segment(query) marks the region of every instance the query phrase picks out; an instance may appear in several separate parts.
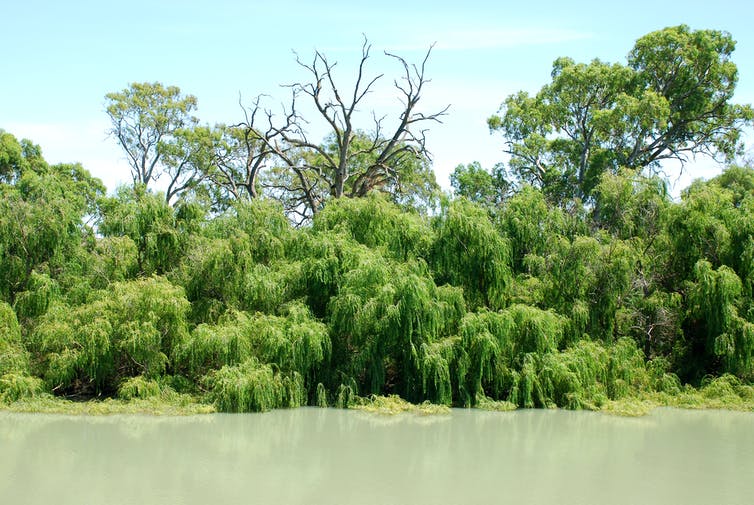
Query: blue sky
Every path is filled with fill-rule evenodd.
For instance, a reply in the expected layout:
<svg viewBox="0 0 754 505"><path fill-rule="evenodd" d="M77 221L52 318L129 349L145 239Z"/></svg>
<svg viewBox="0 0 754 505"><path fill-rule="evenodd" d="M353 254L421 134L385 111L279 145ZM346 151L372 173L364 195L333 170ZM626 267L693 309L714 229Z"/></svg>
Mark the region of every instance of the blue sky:
<svg viewBox="0 0 754 505"><path fill-rule="evenodd" d="M427 137L439 183L448 188L448 175L457 164L479 160L486 168L503 159L501 138L489 134L485 121L508 95L522 89L534 92L547 82L553 59L567 55L578 61L601 60L623 63L635 40L650 31L684 23L694 28L728 30L738 42L733 58L739 68L738 103L754 103L754 8L747 1L639 1L616 3L602 1L544 2L468 1L449 4L439 1L388 1L271 2L216 0L209 2L138 0L128 2L0 0L0 46L3 54L0 84L0 128L40 144L47 159L53 162L79 161L110 188L129 179L129 170L115 141L106 135L108 121L104 111L104 94L123 89L131 82L154 81L175 85L199 98L198 118L205 123L240 121L239 94L247 101L262 93L269 95L268 105L274 109L287 99L287 91L279 85L305 79L307 75L295 64L294 50L306 61L317 48L339 63L336 76L345 88L353 79L353 67L359 56L363 33L373 45L369 71L386 75L365 106L389 117L397 112L389 84L401 69L381 53L387 49L411 61L420 61L430 44L436 43L426 71L431 81L422 100L424 112L433 112L451 104L443 124L433 125ZM690 166L676 185L676 191L695 176L713 175L718 168L703 160ZM315 138L321 127L313 121L310 132Z"/></svg>

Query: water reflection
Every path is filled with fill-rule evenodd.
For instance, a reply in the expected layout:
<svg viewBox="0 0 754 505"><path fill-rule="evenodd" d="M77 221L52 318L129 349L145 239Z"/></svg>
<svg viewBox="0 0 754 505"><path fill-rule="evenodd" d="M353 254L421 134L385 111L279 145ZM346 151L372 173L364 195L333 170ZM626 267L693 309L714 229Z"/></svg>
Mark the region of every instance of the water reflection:
<svg viewBox="0 0 754 505"><path fill-rule="evenodd" d="M728 412L660 410L644 418L620 418L584 412L534 411L499 413L458 410L447 416L422 417L410 416L387 417L329 409L300 409L253 415L214 415L178 418L137 416L81 417L0 413L0 502L36 504L102 503L117 504L282 503L286 504L489 503L632 504L636 503L749 504L754 488L754 415Z"/></svg>

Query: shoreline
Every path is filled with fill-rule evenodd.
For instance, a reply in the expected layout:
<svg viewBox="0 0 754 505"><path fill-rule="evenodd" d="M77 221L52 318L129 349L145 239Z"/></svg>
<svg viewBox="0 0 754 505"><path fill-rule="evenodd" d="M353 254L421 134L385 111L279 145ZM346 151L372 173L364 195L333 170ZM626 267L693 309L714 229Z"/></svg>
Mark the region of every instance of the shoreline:
<svg viewBox="0 0 754 505"><path fill-rule="evenodd" d="M220 413L213 404L204 403L189 395L163 400L158 398L122 400L113 398L98 400L74 401L48 395L44 395L8 403L0 403L0 412L71 415L77 416L144 415L159 417L164 416L193 416ZM623 417L643 417L658 408L676 408L686 410L717 410L747 412L754 413L754 398L743 398L735 393L716 397L704 396L704 390L689 388L678 394L658 393L647 393L637 397L629 397L609 401L592 409L567 409L555 406L544 408L517 408L508 402L486 400L473 407L456 407L452 408L505 412L532 410L579 410ZM347 408L377 415L411 414L425 416L445 415L451 412L452 407L428 403L412 404L396 396L375 396L368 398L360 398Z"/></svg>

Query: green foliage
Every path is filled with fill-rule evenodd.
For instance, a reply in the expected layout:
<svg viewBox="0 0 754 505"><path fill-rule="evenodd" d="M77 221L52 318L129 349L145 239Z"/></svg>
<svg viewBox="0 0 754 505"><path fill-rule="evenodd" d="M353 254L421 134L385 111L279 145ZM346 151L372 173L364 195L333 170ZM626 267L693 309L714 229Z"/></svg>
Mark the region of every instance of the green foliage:
<svg viewBox="0 0 754 505"><path fill-rule="evenodd" d="M185 286L188 298L193 303L194 319L198 321L213 321L228 309L272 312L292 296L292 292L298 285L299 269L296 263L276 262L268 266L254 261L252 248L254 242L241 231L238 235L223 239L202 239L195 241L175 276L178 282Z"/></svg>
<svg viewBox="0 0 754 505"><path fill-rule="evenodd" d="M461 339L456 351L455 374L458 386L458 401L464 405L471 405L480 395L494 399L510 399L514 404L523 400L522 407L531 403L531 373L533 356L556 352L564 334L565 319L552 312L522 305L513 305L500 312L490 312L468 313L460 323L459 332Z"/></svg>
<svg viewBox="0 0 754 505"><path fill-rule="evenodd" d="M197 144L201 147L201 142L190 142L194 136L190 133L198 120L190 115L197 105L196 96L182 96L179 88L175 86L164 86L158 82L148 83L131 83L124 91L106 94L106 111L112 125L109 132L116 140L127 156L135 189L141 186L147 187L162 175L167 175L169 184L165 198L167 202L183 189L191 186L196 176L191 169L196 156Z"/></svg>
<svg viewBox="0 0 754 505"><path fill-rule="evenodd" d="M422 396L434 404L449 405L453 404L453 386L451 373L454 363L458 338L444 338L434 342L422 344L419 355L419 365L421 377Z"/></svg>
<svg viewBox="0 0 754 505"><path fill-rule="evenodd" d="M229 313L224 316L220 324L216 325L201 324L194 329L186 340L175 349L173 360L177 367L185 372L192 378L203 376L211 370L220 368L225 365L236 365L252 357L252 350L249 336L250 330L248 317L242 313Z"/></svg>
<svg viewBox="0 0 754 505"><path fill-rule="evenodd" d="M46 274L40 274L32 270L27 286L27 290L17 293L14 307L18 315L22 318L32 318L37 317L45 313L52 302L59 298L60 292L58 283L52 279Z"/></svg>
<svg viewBox="0 0 754 505"><path fill-rule="evenodd" d="M212 224L207 231L207 235L214 238L227 237L231 232L242 231L250 242L250 250L253 261L265 264L284 257L293 231L291 224L284 216L281 205L273 200L260 199L249 201L239 201L233 206L231 211L225 214L222 218L214 220Z"/></svg>
<svg viewBox="0 0 754 505"><path fill-rule="evenodd" d="M0 376L0 403L11 403L23 399L37 396L44 392L43 381L37 377L24 374L14 373L7 373Z"/></svg>
<svg viewBox="0 0 754 505"><path fill-rule="evenodd" d="M78 164L47 165L38 146L0 131L0 401L11 408L61 409L61 397L106 398L94 411L138 410L167 404L170 411L258 411L309 404L403 411L411 401L428 411L464 405L501 410L522 407L597 409L637 413L658 405L748 407L754 397L754 168L734 165L712 180L694 182L678 204L668 197L666 182L652 175L662 160L703 153L730 156L738 150L741 127L751 119L751 108L730 104L736 77L729 34L680 26L655 32L639 40L625 65L557 59L550 83L532 97L523 92L510 97L490 125L506 134L511 161L488 172L478 164L457 167L452 179L457 198L447 197L434 213L435 184L419 138L392 141L347 128L318 146L295 144L293 129L258 132L248 123L230 133L200 126L189 115L196 101L158 83L137 85L107 98L114 133L131 158L135 185L105 199L103 186ZM169 176L167 194L154 194L145 186L161 174ZM269 155L285 164L257 179ZM310 226L295 227L288 218L301 215Z"/></svg>
<svg viewBox="0 0 754 505"><path fill-rule="evenodd" d="M295 260L301 261L301 281L308 304L317 317L325 317L330 299L336 294L344 273L356 267L361 262L361 258L368 254L368 249L350 239L342 233L334 232L327 232L313 233L307 230L297 235L292 245L292 255Z"/></svg>
<svg viewBox="0 0 754 505"><path fill-rule="evenodd" d="M450 176L450 181L455 195L485 207L494 215L497 207L501 205L511 190L511 183L506 178L506 174L502 164L497 164L491 172L482 168L480 162L473 162L466 165L458 165Z"/></svg>
<svg viewBox="0 0 754 505"><path fill-rule="evenodd" d="M133 189L120 186L115 197L103 202L103 217L98 230L106 237L128 237L136 245L137 251L136 260L139 274L145 276L167 273L178 264L186 246L186 238L182 232L183 223L178 218L177 212L158 195L147 192L143 185Z"/></svg>
<svg viewBox="0 0 754 505"><path fill-rule="evenodd" d="M250 341L262 361L276 364L283 372L295 372L304 377L309 377L312 372L329 358L331 350L330 336L325 325L312 317L308 308L300 303L295 302L284 307L282 316L263 315L259 314L252 319L250 329Z"/></svg>
<svg viewBox="0 0 754 505"><path fill-rule="evenodd" d="M202 235L193 240L179 268L173 272L174 279L186 288L187 296L193 305L194 320L198 322L212 322L229 309L239 310L271 312L293 298L299 287L300 269L296 262L285 260L285 254L292 239L292 229L278 205L267 200L254 200L250 202L239 202L228 212L217 218L202 231Z"/></svg>
<svg viewBox="0 0 754 505"><path fill-rule="evenodd" d="M431 232L426 223L419 215L403 211L395 205L390 204L385 197L376 192L371 192L364 198L355 199L343 198L330 203L316 217L313 222L313 230L318 231L334 230L342 232L351 237L356 241L372 249L379 248L385 255L400 261L426 256L431 242Z"/></svg>
<svg viewBox="0 0 754 505"><path fill-rule="evenodd" d="M753 370L752 358L754 354L754 324L739 315L738 307L742 293L741 281L732 269L724 265L715 271L709 262L701 259L695 267L696 282L691 286L689 330L687 334L692 346L700 346L703 352L696 355L702 362L703 370L736 374L745 377L751 377Z"/></svg>
<svg viewBox="0 0 754 505"><path fill-rule="evenodd" d="M104 191L101 181L92 178L80 165L60 165L48 166L37 151L28 161L19 165L23 170L12 179L12 184L0 183L0 299L13 303L18 292L27 290L33 272L47 275L53 278L75 266L84 238L90 232L83 222L85 215L96 212L96 202Z"/></svg>
<svg viewBox="0 0 754 505"><path fill-rule="evenodd" d="M512 402L523 407L548 407L555 406L573 409L598 409L606 405L608 401L637 395L651 388L650 376L642 353L630 339L620 339L615 344L605 347L599 343L583 340L560 352L530 353L525 355L520 371L514 374L515 379L508 398Z"/></svg>
<svg viewBox="0 0 754 505"><path fill-rule="evenodd" d="M616 174L605 173L601 176L599 184L594 189L595 202L594 219L615 237L625 240L635 237L643 237L651 240L656 234L660 233L670 202L665 182L657 177L647 178L626 171L622 171Z"/></svg>
<svg viewBox="0 0 754 505"><path fill-rule="evenodd" d="M328 398L327 391L325 387L322 383L318 383L316 387L315 396L315 404L317 407L324 408L328 407Z"/></svg>
<svg viewBox="0 0 754 505"><path fill-rule="evenodd" d="M610 349L610 356L608 368L608 394L611 399L617 399L634 394L638 391L645 391L649 389L651 378L647 370L645 357L641 350L637 348L635 342L628 338L621 338Z"/></svg>
<svg viewBox="0 0 754 505"><path fill-rule="evenodd" d="M207 390L208 399L214 403L219 411L226 412L262 412L281 407L296 407L304 404L305 396L303 389L303 383L299 374L287 376L275 372L271 365L261 364L254 357L238 365L232 366L225 366L206 375L202 381Z"/></svg>
<svg viewBox="0 0 754 505"><path fill-rule="evenodd" d="M668 226L673 246L672 269L680 279L692 276L696 262L702 258L717 267L724 263L731 253L731 233L736 212L733 203L733 194L712 184L706 184L697 181L685 191L683 203L674 207L670 214Z"/></svg>
<svg viewBox="0 0 754 505"><path fill-rule="evenodd" d="M32 352L40 358L41 375L52 389L82 394L114 391L121 378L139 375L154 379L164 374L169 368L169 355L189 336L186 321L188 305L181 288L172 285L160 277L113 284L108 291L101 292L96 300L74 308L61 303L54 305L42 316L31 337Z"/></svg>
<svg viewBox="0 0 754 505"><path fill-rule="evenodd" d="M446 283L463 288L468 306L473 309L482 306L487 306L495 309L504 307L507 301L507 291L511 281L511 255L509 242L497 232L483 209L465 200L461 199L452 202L435 220L434 225L436 236L432 249L430 265L434 272L438 284Z"/></svg>
<svg viewBox="0 0 754 505"><path fill-rule="evenodd" d="M357 378L362 390L370 394L381 394L386 383L393 384L397 391L411 399L417 395L420 385L416 379L420 364L419 353L423 345L449 334L465 309L460 291L449 287L437 288L422 262L398 264L386 260L374 252L363 256L359 265L344 274L336 296L331 299L328 310L333 342L333 361L339 372L348 377Z"/></svg>
<svg viewBox="0 0 754 505"><path fill-rule="evenodd" d="M159 397L162 393L162 389L160 385L156 380L148 379L143 376L137 376L126 379L118 388L117 397L124 400L132 400L138 398L143 399L147 399L155 397Z"/></svg>
<svg viewBox="0 0 754 505"><path fill-rule="evenodd" d="M525 92L509 95L498 114L488 119L490 128L501 132L507 143L511 169L522 181L540 187L552 202L564 204L573 198L590 198L603 173L617 173L623 166L636 173L645 168L657 168L663 159L687 160L687 156L699 153L718 154L730 158L742 149L741 130L754 116L751 107L731 104L737 78L737 69L730 59L735 44L729 34L712 30L692 30L682 25L653 32L639 39L629 54L627 65L610 64L597 60L587 63L577 63L569 58L559 58L553 64L552 81L533 96Z"/></svg>
<svg viewBox="0 0 754 505"><path fill-rule="evenodd" d="M139 272L138 257L139 253L137 245L131 237L125 235L104 237L97 242L91 258L93 263L91 271L92 278L91 283L92 287L102 289L112 282L122 282L137 277Z"/></svg>
<svg viewBox="0 0 754 505"><path fill-rule="evenodd" d="M547 255L553 245L554 240L560 236L571 237L574 231L569 218L562 210L548 205L542 192L529 185L525 185L517 193L507 200L498 217L499 227L510 243L513 268L517 273L526 269L526 257L543 257Z"/></svg>
<svg viewBox="0 0 754 505"><path fill-rule="evenodd" d="M217 325L202 324L195 328L187 339L175 348L173 358L174 368L185 372L193 381L205 376L213 376L220 369L240 367L251 360L258 364L268 364L284 375L281 379L286 387L285 401L296 405L308 403L306 385L314 386L317 369L328 360L331 348L330 337L325 325L312 318L308 308L299 303L292 303L283 308L281 316L268 315L259 313L252 315L240 312L227 313ZM321 401L322 393L318 388L316 401ZM221 411L230 408L218 406Z"/></svg>
<svg viewBox="0 0 754 505"><path fill-rule="evenodd" d="M0 376L4 375L8 373L28 372L29 368L29 356L22 344L21 329L14 311L7 303L0 301Z"/></svg>
<svg viewBox="0 0 754 505"><path fill-rule="evenodd" d="M24 155L21 145L14 136L0 129L0 183L10 184L17 178L19 174L27 169L28 163Z"/></svg>
<svg viewBox="0 0 754 505"><path fill-rule="evenodd" d="M355 389L350 385L340 384L337 389L336 394L335 401L333 406L336 408L346 409L355 404L357 399Z"/></svg>
<svg viewBox="0 0 754 505"><path fill-rule="evenodd" d="M410 403L396 395L383 396L379 395L373 395L368 398L361 399L352 407L359 410L382 415L395 415L404 413L408 413L422 415L429 415L446 414L450 413L449 407L444 405L438 405L428 402L424 402L420 404L414 404Z"/></svg>
<svg viewBox="0 0 754 505"><path fill-rule="evenodd" d="M540 276L544 282L542 287L544 304L569 317L571 322L568 337L569 342L581 339L586 334L609 342L626 333L629 329L617 325L630 322L619 316L627 303L637 296L635 279L639 259L638 242L611 239L598 235L596 236L577 236L571 242L562 237L551 245L551 252L542 263Z"/></svg>

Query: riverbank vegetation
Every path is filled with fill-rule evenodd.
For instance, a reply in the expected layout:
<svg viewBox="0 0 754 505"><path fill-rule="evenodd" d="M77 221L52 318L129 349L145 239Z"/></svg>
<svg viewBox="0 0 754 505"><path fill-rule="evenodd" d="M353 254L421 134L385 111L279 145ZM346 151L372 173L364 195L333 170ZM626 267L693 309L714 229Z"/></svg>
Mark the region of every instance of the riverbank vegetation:
<svg viewBox="0 0 754 505"><path fill-rule="evenodd" d="M638 40L626 64L554 62L552 82L534 96L523 92L510 96L488 123L503 138L510 160L489 171L474 163L458 167L452 177L453 195L441 193L433 177L421 127L445 114L418 111L427 59L414 66L394 56L401 72L395 86L405 108L393 127L378 121L371 130L358 128L356 114L373 84L365 75L370 47L365 43L355 91L338 92L331 62L318 52L312 65L301 63L313 80L295 85L297 99L308 98L332 132L320 144L309 140L297 111L276 116L256 102L244 111L245 122L232 126L203 127L191 115L197 100L158 83L143 83L107 96L113 134L131 161L134 184L110 193L79 164L47 164L38 146L0 130L0 406L13 410L81 412L244 412L303 406L406 410L408 403L440 411L451 406L496 409L556 407L638 413L657 405L754 410L754 173L750 163L733 161L741 151L740 133L754 118L751 107L731 103L738 71L730 59L734 46L729 34L680 26L655 32ZM708 154L727 161L721 175L692 185L674 202L660 173L663 161Z"/></svg>

